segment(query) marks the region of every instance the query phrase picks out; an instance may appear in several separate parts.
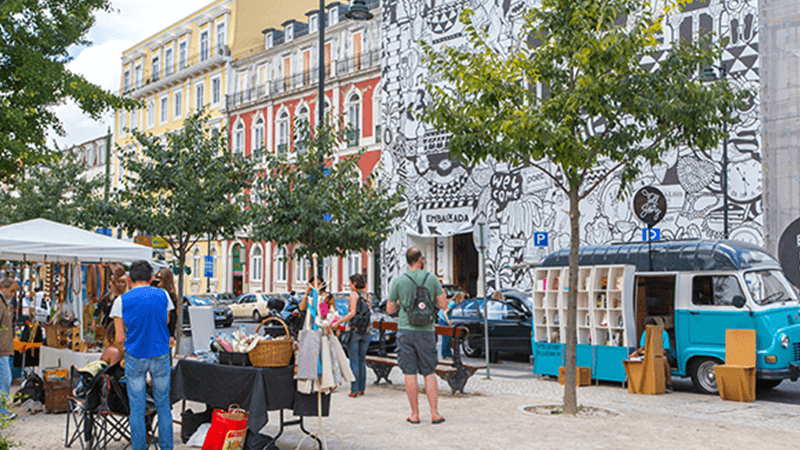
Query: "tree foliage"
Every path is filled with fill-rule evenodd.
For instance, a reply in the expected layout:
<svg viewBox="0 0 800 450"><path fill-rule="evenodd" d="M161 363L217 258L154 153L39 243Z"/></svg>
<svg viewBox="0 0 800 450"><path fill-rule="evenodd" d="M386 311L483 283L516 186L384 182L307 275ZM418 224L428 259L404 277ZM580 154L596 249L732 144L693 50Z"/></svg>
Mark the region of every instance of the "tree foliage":
<svg viewBox="0 0 800 450"><path fill-rule="evenodd" d="M363 149L355 154L338 158L336 150L345 139L346 132L325 124L312 131L306 123L297 123L295 135L299 137L294 144L294 151L286 154L267 154L266 171L258 181L257 204L253 208L253 234L256 239L274 242L279 245L299 244L295 251L298 255L309 257L315 253L320 257L345 256L351 252L375 249L393 230L392 221L400 214L396 206L401 198L399 193L389 194L387 189L379 184L374 170L363 180L358 165L364 153Z"/></svg>
<svg viewBox="0 0 800 450"><path fill-rule="evenodd" d="M708 37L695 41L660 44L662 23L670 10L653 11L648 0L543 0L539 8L531 8L526 14L513 48L495 48L482 24L472 24L472 11L462 13L470 49L448 48L438 51L423 43L427 65L442 82L428 85L433 103L424 119L438 128L450 132L449 152L467 163L478 163L490 157L519 166L533 166L542 170L570 199L571 241L565 387L565 411L576 413L575 381L576 306L580 214L578 204L608 177L617 177L621 183L620 197L625 194L645 163L657 164L665 150L682 145L703 151L716 146L723 136L723 125L734 121L728 110L743 106L746 93L733 94L726 80L705 84L699 77L700 69L712 66L722 48ZM657 64L642 64L645 56L658 60Z"/></svg>
<svg viewBox="0 0 800 450"><path fill-rule="evenodd" d="M248 199L245 193L250 186L254 171L252 163L229 152L225 131L211 130L208 125L208 115L203 111L198 111L184 121L184 127L162 138L137 131L131 131L142 150L133 149L123 152L122 166L126 172L124 186L115 196L118 207L118 223L132 233L136 231L165 238L179 262L178 295L182 299L184 267L187 255L198 240L209 235L230 238L247 223L246 206ZM182 323L182 309L177 305L178 323Z"/></svg>
<svg viewBox="0 0 800 450"><path fill-rule="evenodd" d="M65 66L71 59L68 52L76 46L90 45L85 36L95 21L94 13L110 9L109 0L6 0L0 4L0 179L19 173L19 167L40 163L46 155L45 142L47 133L52 130L61 135L65 135L61 124L51 107L72 99L84 112L96 120L108 109L133 108L136 102L118 97L91 83L81 76L70 72Z"/></svg>
<svg viewBox="0 0 800 450"><path fill-rule="evenodd" d="M86 165L74 151L53 152L41 165L23 168L23 174L10 190L0 193L0 200L5 208L1 221L6 224L41 218L89 229L110 223L109 211L102 199L104 177L90 177L86 173Z"/></svg>

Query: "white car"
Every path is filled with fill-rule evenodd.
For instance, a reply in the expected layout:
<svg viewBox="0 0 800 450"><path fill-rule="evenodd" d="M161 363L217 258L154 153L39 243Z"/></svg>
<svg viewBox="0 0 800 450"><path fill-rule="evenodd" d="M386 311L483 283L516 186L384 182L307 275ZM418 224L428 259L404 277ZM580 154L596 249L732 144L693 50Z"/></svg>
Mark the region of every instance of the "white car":
<svg viewBox="0 0 800 450"><path fill-rule="evenodd" d="M239 296L234 303L230 304L229 307L233 314L234 319L241 319L252 318L255 322L260 322L269 315L268 297L264 294L258 293L247 293Z"/></svg>

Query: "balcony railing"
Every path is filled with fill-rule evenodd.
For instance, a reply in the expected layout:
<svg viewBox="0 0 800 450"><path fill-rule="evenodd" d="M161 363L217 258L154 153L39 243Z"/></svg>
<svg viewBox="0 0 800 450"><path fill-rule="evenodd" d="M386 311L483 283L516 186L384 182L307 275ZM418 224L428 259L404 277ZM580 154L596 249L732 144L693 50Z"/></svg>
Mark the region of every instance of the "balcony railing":
<svg viewBox="0 0 800 450"><path fill-rule="evenodd" d="M277 146L277 150L278 154L286 154L288 150L288 144L284 143L285 144L278 144Z"/></svg>
<svg viewBox="0 0 800 450"><path fill-rule="evenodd" d="M267 82L261 85L236 93L226 95L226 108L229 110L245 106L264 98L308 86L317 84L319 76L317 67L312 69L294 74L290 76ZM354 73L380 65L380 54L379 49L356 56L336 61L334 67L331 63L325 66L326 81L332 77ZM332 74L331 69L336 67L336 72Z"/></svg>
<svg viewBox="0 0 800 450"><path fill-rule="evenodd" d="M196 53L186 58L177 58L177 71L170 65L153 71L151 66L148 66L140 79L134 81L133 85L123 89L123 95L146 86L151 83L157 82L164 77L167 77L196 65L204 62L215 57L229 57L231 54L230 48L226 45L215 46L212 54L205 58L201 58L201 53Z"/></svg>

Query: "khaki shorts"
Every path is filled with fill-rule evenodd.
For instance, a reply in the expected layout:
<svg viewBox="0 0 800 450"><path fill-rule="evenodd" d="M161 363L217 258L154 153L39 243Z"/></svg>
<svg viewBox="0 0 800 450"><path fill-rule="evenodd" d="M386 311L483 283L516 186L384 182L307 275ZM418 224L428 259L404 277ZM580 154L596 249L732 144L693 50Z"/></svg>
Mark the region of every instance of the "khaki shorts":
<svg viewBox="0 0 800 450"><path fill-rule="evenodd" d="M404 330L400 329L397 334L397 343L398 365L404 375L414 375L419 374L426 376L435 373L435 369L438 362L438 357L436 349L436 334L432 331L422 331Z"/></svg>

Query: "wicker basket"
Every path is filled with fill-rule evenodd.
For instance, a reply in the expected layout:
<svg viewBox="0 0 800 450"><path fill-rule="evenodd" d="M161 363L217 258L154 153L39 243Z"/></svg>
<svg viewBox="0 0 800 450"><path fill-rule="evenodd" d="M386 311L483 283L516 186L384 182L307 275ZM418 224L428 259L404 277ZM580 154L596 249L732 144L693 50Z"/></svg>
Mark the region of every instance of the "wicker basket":
<svg viewBox="0 0 800 450"><path fill-rule="evenodd" d="M256 336L264 324L270 321L277 321L283 326L286 332L286 337L282 339L260 340L255 348L249 352L250 363L255 367L284 367L290 364L293 353L293 343L286 325L280 318L266 318L259 326L256 331Z"/></svg>

